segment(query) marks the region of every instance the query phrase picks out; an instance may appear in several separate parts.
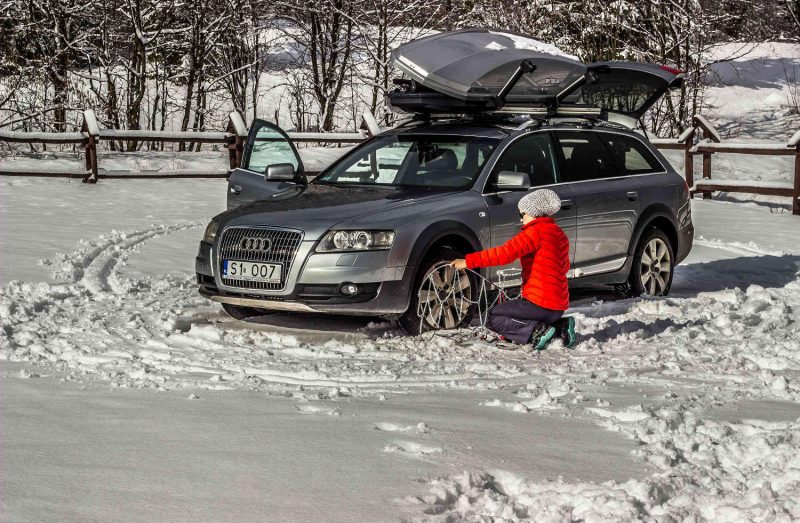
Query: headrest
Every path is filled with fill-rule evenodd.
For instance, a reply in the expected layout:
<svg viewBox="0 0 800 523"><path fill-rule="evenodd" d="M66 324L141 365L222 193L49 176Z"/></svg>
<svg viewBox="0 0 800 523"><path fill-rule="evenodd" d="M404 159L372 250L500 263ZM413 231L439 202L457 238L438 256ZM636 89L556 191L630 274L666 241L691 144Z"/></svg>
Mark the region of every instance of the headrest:
<svg viewBox="0 0 800 523"><path fill-rule="evenodd" d="M458 160L454 151L450 149L443 149L441 154L435 158L429 161L425 165L426 168L432 170L448 171L457 169L458 165Z"/></svg>

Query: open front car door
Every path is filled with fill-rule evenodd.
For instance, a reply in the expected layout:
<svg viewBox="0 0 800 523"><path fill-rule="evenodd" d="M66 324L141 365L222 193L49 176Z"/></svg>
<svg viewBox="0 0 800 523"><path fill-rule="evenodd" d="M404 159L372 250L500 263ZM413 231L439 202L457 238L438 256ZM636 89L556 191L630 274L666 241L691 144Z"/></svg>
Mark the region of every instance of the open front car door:
<svg viewBox="0 0 800 523"><path fill-rule="evenodd" d="M257 119L251 125L246 143L241 167L234 170L228 179L227 208L231 209L254 201L265 200L294 194L306 184L303 164L295 146L286 133L278 126L269 122Z"/></svg>

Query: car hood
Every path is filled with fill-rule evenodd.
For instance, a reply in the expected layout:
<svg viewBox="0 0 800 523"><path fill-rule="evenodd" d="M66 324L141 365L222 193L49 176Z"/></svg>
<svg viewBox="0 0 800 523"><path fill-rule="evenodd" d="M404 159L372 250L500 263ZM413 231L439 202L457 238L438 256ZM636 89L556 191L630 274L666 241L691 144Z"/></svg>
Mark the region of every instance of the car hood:
<svg viewBox="0 0 800 523"><path fill-rule="evenodd" d="M337 224L344 221L403 206L413 205L420 201L452 193L455 191L438 189L358 186L348 187L312 183L305 187L297 186L281 193L268 200L257 201L222 213L216 219L222 227L245 225L258 226L272 226L299 229L305 232L304 240L315 240Z"/></svg>

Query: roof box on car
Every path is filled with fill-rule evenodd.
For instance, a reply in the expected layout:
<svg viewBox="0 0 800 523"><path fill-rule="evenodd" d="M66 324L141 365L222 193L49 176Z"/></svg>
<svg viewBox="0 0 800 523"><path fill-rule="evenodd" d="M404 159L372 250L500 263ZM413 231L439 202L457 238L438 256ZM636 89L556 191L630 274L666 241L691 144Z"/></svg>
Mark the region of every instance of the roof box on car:
<svg viewBox="0 0 800 523"><path fill-rule="evenodd" d="M468 29L437 34L409 42L395 49L392 54L394 64L408 77L397 82L398 88L387 95L389 106L399 111L428 114L435 113L456 114L500 111L557 114L563 111L572 114L600 115L627 124L634 123L668 88L680 85L682 75L671 69L649 64L630 62L602 62L586 64L550 45L521 34L484 29Z"/></svg>

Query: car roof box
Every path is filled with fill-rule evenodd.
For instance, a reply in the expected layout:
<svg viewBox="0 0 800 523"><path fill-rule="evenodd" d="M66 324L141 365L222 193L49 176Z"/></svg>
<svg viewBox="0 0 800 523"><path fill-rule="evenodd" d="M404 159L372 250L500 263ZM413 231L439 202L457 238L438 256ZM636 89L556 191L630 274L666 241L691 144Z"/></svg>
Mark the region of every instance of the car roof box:
<svg viewBox="0 0 800 523"><path fill-rule="evenodd" d="M477 106L492 108L500 91L504 87L523 61L527 60L535 65L535 69L522 75L507 95L509 102L543 103L586 73L586 66L573 57L563 53L555 47L516 33L501 32L484 29L467 29L453 32L435 34L404 44L393 51L392 57L396 66L419 87ZM423 89L415 92L427 92Z"/></svg>
<svg viewBox="0 0 800 523"><path fill-rule="evenodd" d="M585 109L587 114L610 116L618 113L616 120L628 124L637 119L669 88L679 86L683 76L673 69L651 64L632 62L602 62L585 64L555 47L518 33L483 29L467 29L430 35L401 45L392 52L393 61L406 78L397 83L397 88L386 95L391 109L414 113L443 113L456 114L500 111L507 112L513 107L520 112L543 112L557 115L559 107L569 106L571 114L579 114Z"/></svg>

